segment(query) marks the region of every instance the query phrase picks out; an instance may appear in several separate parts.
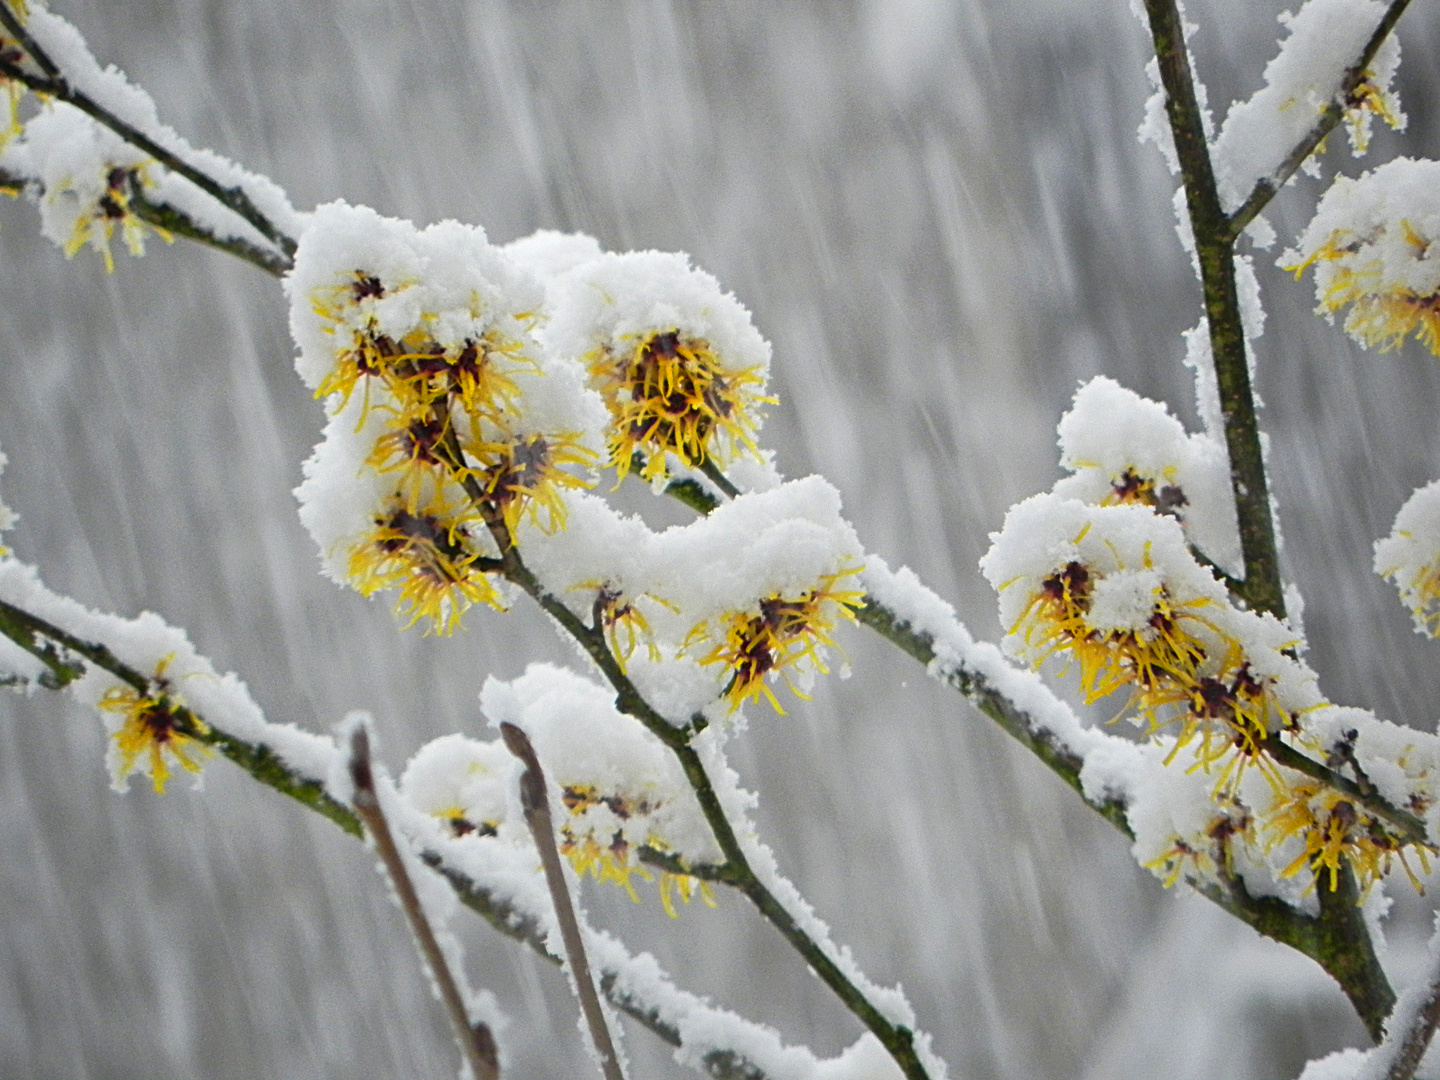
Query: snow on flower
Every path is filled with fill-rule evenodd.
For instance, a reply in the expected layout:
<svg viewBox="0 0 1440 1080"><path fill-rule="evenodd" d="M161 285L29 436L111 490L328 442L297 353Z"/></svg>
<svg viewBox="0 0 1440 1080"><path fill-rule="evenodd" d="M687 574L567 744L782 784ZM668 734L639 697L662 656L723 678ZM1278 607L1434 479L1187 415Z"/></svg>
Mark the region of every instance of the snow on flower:
<svg viewBox="0 0 1440 1080"><path fill-rule="evenodd" d="M634 666L633 676L643 681L656 675L649 656L634 649L639 640L661 655L669 684L655 689L685 704L675 706L679 723L719 694L733 707L764 696L779 706L765 684L779 676L802 694L816 673L825 673L833 628L861 604L862 591L848 584L863 564L863 548L842 515L838 491L816 475L764 492L746 493L689 524L654 533L636 518L622 516L601 500L583 493L567 497L573 528L548 536L530 526L520 533L528 564L548 589L582 618L593 618L611 634L618 657Z"/></svg>
<svg viewBox="0 0 1440 1080"><path fill-rule="evenodd" d="M1307 0L1296 13L1281 13L1280 20L1288 34L1264 72L1265 85L1248 100L1231 105L1215 145L1217 180L1225 207L1232 210L1243 202L1257 181L1274 176L1292 149L1317 122L1320 114L1337 95L1344 73L1355 64L1386 10L1381 0ZM1405 119L1391 85L1401 55L1397 38L1388 36L1355 91L1343 102L1348 133L1355 157L1363 154L1368 147L1372 118L1377 115L1393 128L1404 129Z"/></svg>
<svg viewBox="0 0 1440 1080"><path fill-rule="evenodd" d="M765 395L771 349L752 324L748 311L708 273L692 268L686 255L654 252L603 255L583 263L554 283L551 321L542 337L557 353L581 361L610 409L609 456L622 479L633 466L650 482L666 479L676 468L701 467L711 462L722 468L740 455L760 456L754 440L762 419L760 407L775 400Z"/></svg>
<svg viewBox="0 0 1440 1080"><path fill-rule="evenodd" d="M400 780L399 789L407 801L418 810L442 820L456 837L475 835L482 837L496 836L507 817L507 783L514 759L499 741L483 742L458 734L451 734L432 741L420 749L409 762Z"/></svg>
<svg viewBox="0 0 1440 1080"><path fill-rule="evenodd" d="M1190 541L1226 572L1238 572L1243 565L1225 447L1207 434L1188 434L1163 404L1143 398L1102 375L1082 386L1059 426L1060 464L1073 474L1055 483L1054 494L1099 505L1140 503L1180 520Z"/></svg>
<svg viewBox="0 0 1440 1080"><path fill-rule="evenodd" d="M297 491L304 520L321 547L328 573L366 593L396 588L401 616L448 634L472 603L502 606L499 592L485 576L512 545L522 519L548 533L565 528L564 491L587 486L603 445L604 407L575 362L559 360L540 351L532 334L545 295L539 283L489 243L481 229L446 221L423 230L365 208L336 203L319 208L297 251L295 269L286 281L300 374L325 402L332 419Z"/></svg>
<svg viewBox="0 0 1440 1080"><path fill-rule="evenodd" d="M109 272L115 267L109 244L118 228L132 257L143 256L147 231L170 241L170 235L138 218L129 205L136 194L154 189L153 164L149 158L72 106L59 102L48 102L23 127L21 135L0 153L0 167L37 183L43 235L62 248L68 259L88 244L101 255Z"/></svg>
<svg viewBox="0 0 1440 1080"><path fill-rule="evenodd" d="M330 738L304 732L292 725L268 723L243 684L234 674L219 675L209 661L198 654L186 635L148 611L133 619L95 612L44 587L33 568L10 558L0 559L0 598L85 640L103 642L115 658L137 673L147 673L138 686L89 663L67 689L82 704L99 710L109 733L107 760L116 789L125 790L127 777L136 771L148 776L159 791L177 768L195 772L207 752L200 743L222 733L269 750L281 766L301 776L320 780L327 776L336 756Z"/></svg>
<svg viewBox="0 0 1440 1080"><path fill-rule="evenodd" d="M1286 252L1280 263L1298 274L1313 267L1318 309L1329 317L1349 305L1344 328L1359 344L1387 351L1398 347L1411 333L1440 357L1440 219L1435 193L1440 182L1440 162L1398 158L1365 174L1359 180L1337 177L1293 251Z"/></svg>
<svg viewBox="0 0 1440 1080"><path fill-rule="evenodd" d="M1435 481L1414 492L1397 514L1390 536L1376 542L1374 552L1374 569L1377 574L1394 582L1406 607L1412 612L1417 632L1433 637L1440 636L1440 481Z"/></svg>
<svg viewBox="0 0 1440 1080"><path fill-rule="evenodd" d="M511 722L527 731L554 791L551 808L557 819L561 849L579 874L618 884L638 900L632 879L652 880L651 870L638 860L641 847L673 855L689 863L714 863L721 857L678 761L654 735L614 707L613 692L571 672L546 664L531 664L520 678L507 683L490 678L481 693L481 706L493 725ZM665 910L674 916L674 898L687 903L697 894L711 903L709 887L689 875L661 872L660 893Z"/></svg>
<svg viewBox="0 0 1440 1080"><path fill-rule="evenodd" d="M1311 674L1283 651L1294 646L1293 633L1275 618L1233 609L1223 586L1189 554L1179 523L1143 505L1092 506L1052 493L1033 497L1012 508L980 567L999 594L1006 651L1037 666L1054 656L1076 663L1082 691L1087 703L1128 688L1127 712L1153 732L1176 728L1176 750L1199 736L1201 765L1219 764L1236 747L1244 759L1256 759L1268 738L1296 727L1303 712L1322 703ZM1232 756L1225 764L1222 778L1238 763Z"/></svg>

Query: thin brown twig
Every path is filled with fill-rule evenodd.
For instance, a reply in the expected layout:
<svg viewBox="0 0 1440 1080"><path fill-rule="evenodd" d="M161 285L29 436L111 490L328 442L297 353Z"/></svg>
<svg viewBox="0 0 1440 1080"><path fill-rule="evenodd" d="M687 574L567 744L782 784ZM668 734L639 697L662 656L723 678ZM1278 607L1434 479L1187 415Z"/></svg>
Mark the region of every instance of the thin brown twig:
<svg viewBox="0 0 1440 1080"><path fill-rule="evenodd" d="M543 771L533 747L523 730L511 723L501 723L500 729L506 747L526 766L520 780L521 800L525 818L539 852L565 948L576 993L598 1057L602 1073L607 1080L625 1080L593 978L556 842Z"/></svg>
<svg viewBox="0 0 1440 1080"><path fill-rule="evenodd" d="M428 920L389 827L377 794L371 762L368 730L363 723L355 726L351 734L348 767L355 790L352 806L374 842L375 848L390 878L425 962L437 986L458 1044L475 1080L499 1080L498 1048L490 1028L482 1022L472 1025L462 995Z"/></svg>

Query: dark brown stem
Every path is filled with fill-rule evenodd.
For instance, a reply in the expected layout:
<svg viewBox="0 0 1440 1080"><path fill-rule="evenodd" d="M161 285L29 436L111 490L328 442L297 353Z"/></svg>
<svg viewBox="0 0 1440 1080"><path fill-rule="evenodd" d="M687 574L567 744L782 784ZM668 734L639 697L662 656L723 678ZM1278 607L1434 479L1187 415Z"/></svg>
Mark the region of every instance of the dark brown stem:
<svg viewBox="0 0 1440 1080"><path fill-rule="evenodd" d="M531 743L523 730L510 723L501 723L500 730L506 746L527 767L520 781L521 801L525 818L539 853L564 944L576 993L606 1080L625 1080L590 969L578 920L575 913L556 842L543 771Z"/></svg>

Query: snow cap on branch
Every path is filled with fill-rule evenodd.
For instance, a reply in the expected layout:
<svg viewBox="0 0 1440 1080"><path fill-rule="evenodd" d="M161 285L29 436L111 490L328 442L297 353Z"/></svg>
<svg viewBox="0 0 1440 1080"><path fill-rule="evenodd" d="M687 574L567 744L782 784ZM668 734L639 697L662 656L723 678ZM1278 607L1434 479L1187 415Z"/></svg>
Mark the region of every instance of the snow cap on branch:
<svg viewBox="0 0 1440 1080"><path fill-rule="evenodd" d="M1321 113L1339 92L1344 73L1355 64L1385 13L1386 5L1378 0L1306 0L1297 13L1281 13L1280 20L1289 33L1264 71L1265 85L1246 101L1232 104L1215 144L1216 177L1224 207L1231 212L1244 201L1257 181L1275 176L1288 154L1317 123ZM1360 157L1368 147L1372 117L1377 114L1392 127L1403 130L1406 121L1390 85L1400 60L1399 40L1392 34L1385 40L1347 106L1346 122L1353 153ZM1306 167L1312 175L1318 171L1312 156Z"/></svg>

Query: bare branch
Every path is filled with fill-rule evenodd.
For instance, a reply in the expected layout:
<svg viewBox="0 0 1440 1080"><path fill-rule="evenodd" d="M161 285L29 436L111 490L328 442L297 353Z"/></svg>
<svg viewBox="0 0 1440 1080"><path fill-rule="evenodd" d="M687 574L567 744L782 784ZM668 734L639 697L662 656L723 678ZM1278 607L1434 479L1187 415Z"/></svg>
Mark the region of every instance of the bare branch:
<svg viewBox="0 0 1440 1080"><path fill-rule="evenodd" d="M475 1080L499 1080L498 1048L491 1030L484 1022L471 1025L460 989L434 934L390 829L377 794L371 761L368 729L363 723L353 728L349 750L348 770L355 789L353 807L369 834L394 887L402 909L419 946L424 961L434 979L457 1041Z"/></svg>
<svg viewBox="0 0 1440 1080"><path fill-rule="evenodd" d="M624 1080L624 1076L599 999L589 965L579 924L574 910L555 838L542 767L526 734L513 724L501 723L501 733L507 747L527 768L520 781L521 799L526 821L539 852L564 943L576 992L606 1080Z"/></svg>

